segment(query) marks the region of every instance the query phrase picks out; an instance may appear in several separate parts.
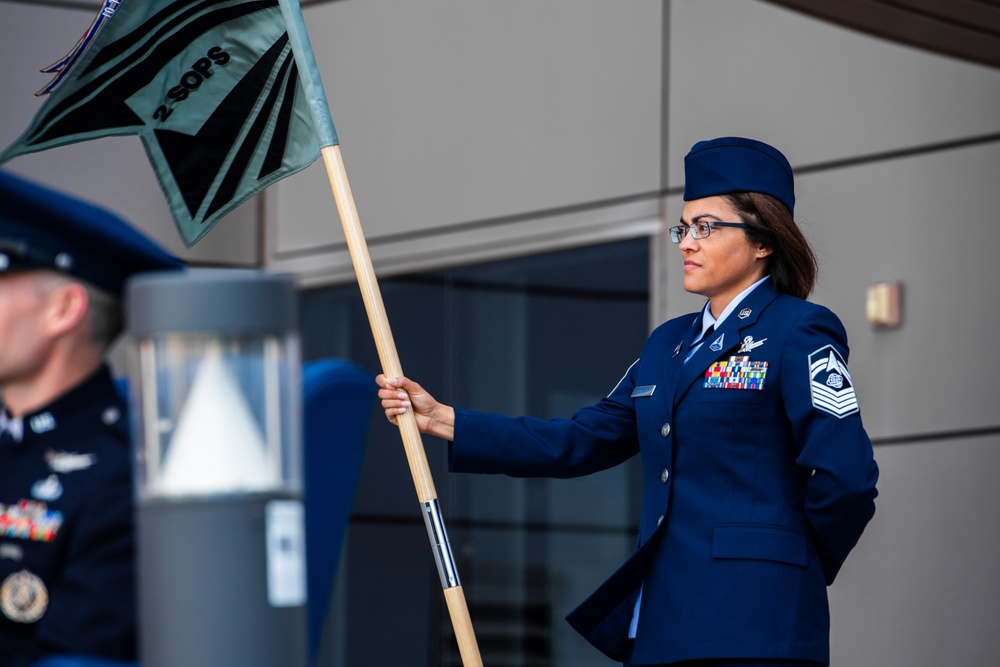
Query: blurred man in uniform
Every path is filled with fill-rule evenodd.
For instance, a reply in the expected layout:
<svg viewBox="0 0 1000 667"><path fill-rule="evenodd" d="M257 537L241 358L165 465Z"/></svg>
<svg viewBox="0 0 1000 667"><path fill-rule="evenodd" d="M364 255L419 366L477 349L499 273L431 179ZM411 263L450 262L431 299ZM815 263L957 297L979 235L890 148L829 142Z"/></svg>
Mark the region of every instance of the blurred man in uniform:
<svg viewBox="0 0 1000 667"><path fill-rule="evenodd" d="M115 386L104 355L122 329L121 296L127 277L140 271L180 268L180 262L112 214L0 171L0 451L0 666L25 667L46 656L70 655L125 661L137 659L131 452L126 404Z"/></svg>

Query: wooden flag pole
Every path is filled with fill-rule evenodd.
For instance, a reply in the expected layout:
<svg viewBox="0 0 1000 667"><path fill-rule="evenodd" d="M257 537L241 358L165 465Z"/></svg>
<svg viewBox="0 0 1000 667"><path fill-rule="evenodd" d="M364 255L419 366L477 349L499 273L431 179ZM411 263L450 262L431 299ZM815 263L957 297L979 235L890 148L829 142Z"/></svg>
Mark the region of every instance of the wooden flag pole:
<svg viewBox="0 0 1000 667"><path fill-rule="evenodd" d="M445 596L463 663L467 667L482 667L482 662L467 605L438 508L437 496L415 417L411 409L396 418L403 444L437 564ZM403 373L378 285L347 178L339 145L323 147L322 153L374 338L384 375L388 377L402 377Z"/></svg>

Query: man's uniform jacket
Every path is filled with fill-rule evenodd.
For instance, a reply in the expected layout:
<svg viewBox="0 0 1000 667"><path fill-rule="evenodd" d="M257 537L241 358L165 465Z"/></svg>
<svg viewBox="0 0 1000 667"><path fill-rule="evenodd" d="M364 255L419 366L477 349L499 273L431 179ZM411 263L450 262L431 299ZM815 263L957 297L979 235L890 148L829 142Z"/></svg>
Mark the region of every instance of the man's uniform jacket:
<svg viewBox="0 0 1000 667"><path fill-rule="evenodd" d="M0 666L23 667L46 655L69 654L133 661L136 656L136 628L132 470L126 404L118 394L108 369L104 366L88 379L36 412L24 416L23 441L0 443Z"/></svg>
<svg viewBox="0 0 1000 667"><path fill-rule="evenodd" d="M845 330L837 317L826 308L777 292L768 280L747 295L685 364L687 353L702 324L700 312L670 320L653 331L638 359L608 397L566 419L510 418L458 408L450 458L451 471L558 477L576 476L611 467L639 453L643 464L644 497L636 553L567 618L573 627L602 652L617 660L624 659L629 625L641 585L643 592L632 663L662 663L701 658L782 658L829 663L829 614L826 590L873 515L878 471L862 422L846 362L848 353Z"/></svg>

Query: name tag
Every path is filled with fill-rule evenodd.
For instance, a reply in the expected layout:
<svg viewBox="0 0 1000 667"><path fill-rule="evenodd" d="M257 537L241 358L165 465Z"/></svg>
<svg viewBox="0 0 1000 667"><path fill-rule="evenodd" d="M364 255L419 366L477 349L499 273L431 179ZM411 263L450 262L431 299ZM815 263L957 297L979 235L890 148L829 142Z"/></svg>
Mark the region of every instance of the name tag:
<svg viewBox="0 0 1000 667"><path fill-rule="evenodd" d="M652 395L655 391L656 385L648 385L644 386L638 386L634 388L631 394L631 398L644 397L648 397Z"/></svg>

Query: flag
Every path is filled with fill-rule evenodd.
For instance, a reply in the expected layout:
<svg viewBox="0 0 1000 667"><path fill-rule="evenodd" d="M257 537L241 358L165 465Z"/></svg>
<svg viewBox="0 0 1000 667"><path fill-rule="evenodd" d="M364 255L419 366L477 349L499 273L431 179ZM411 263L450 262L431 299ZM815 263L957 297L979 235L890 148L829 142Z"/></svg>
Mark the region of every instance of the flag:
<svg viewBox="0 0 1000 667"><path fill-rule="evenodd" d="M104 0L102 7L88 29L67 55L48 67L40 70L44 73L56 73L52 81L39 91L36 95L50 94L62 81L79 58L85 53L107 19L111 17L120 0Z"/></svg>
<svg viewBox="0 0 1000 667"><path fill-rule="evenodd" d="M57 72L57 78L42 91L52 90L27 129L0 157L0 164L16 156L106 136L139 134L184 242L192 246L232 209L267 186L310 165L320 154L320 149L338 142L296 0L105 0L98 19L69 55L47 71Z"/></svg>

